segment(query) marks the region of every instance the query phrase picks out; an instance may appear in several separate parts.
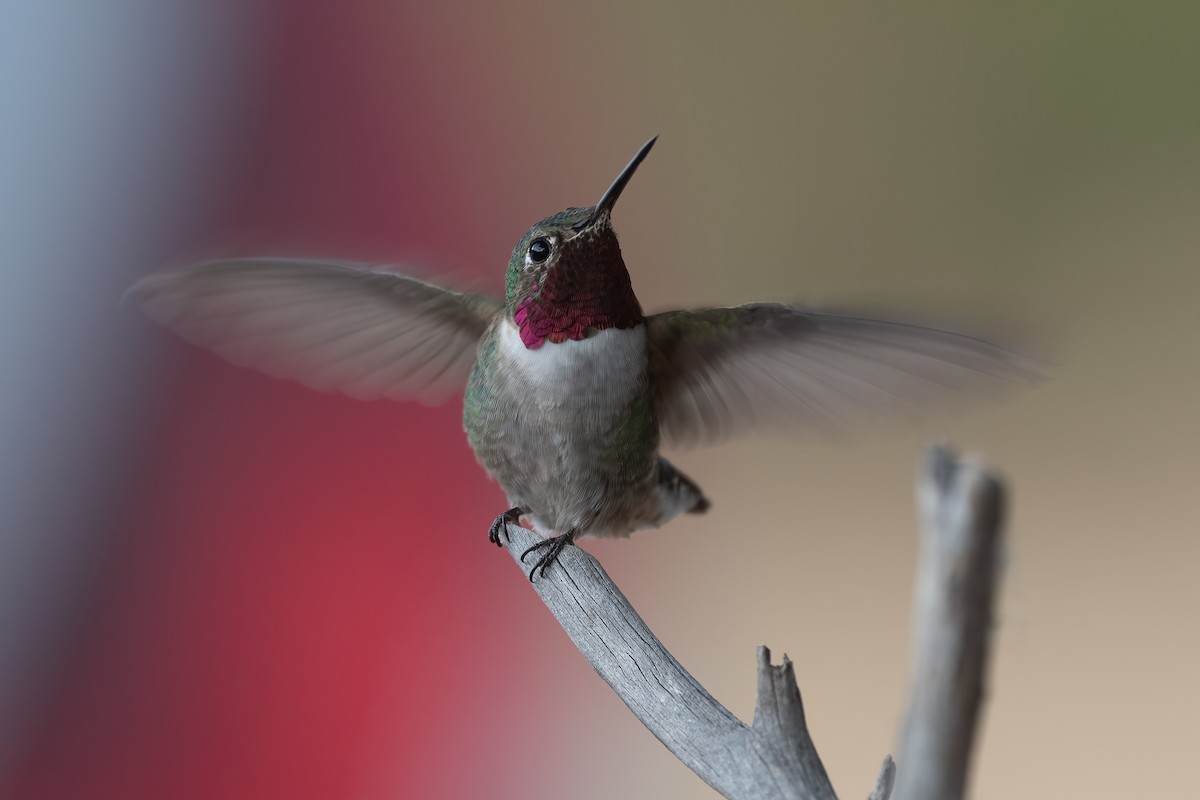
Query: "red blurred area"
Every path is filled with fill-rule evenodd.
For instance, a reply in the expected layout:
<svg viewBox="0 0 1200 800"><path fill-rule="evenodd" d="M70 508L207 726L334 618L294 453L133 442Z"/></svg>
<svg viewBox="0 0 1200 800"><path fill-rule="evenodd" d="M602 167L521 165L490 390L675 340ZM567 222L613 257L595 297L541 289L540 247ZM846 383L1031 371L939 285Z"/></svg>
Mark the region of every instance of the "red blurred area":
<svg viewBox="0 0 1200 800"><path fill-rule="evenodd" d="M156 418L147 421L147 442L129 468L135 485L121 519L122 536L106 551L96 590L62 647L62 660L24 738L5 798L421 797L474 795L494 784L502 757L486 747L498 729L512 734L514 711L479 675L481 665L503 658L508 671L527 663L521 635L497 625L502 605L521 604L507 557L486 544L486 529L504 498L475 463L461 431L458 401L437 410L410 404L352 402L235 369L179 343L170 345L155 374L162 382ZM390 25L398 53L404 52L404 21L346 8L324 13L314 4L281 4L265 10L263 73L243 77L258 84L255 104L236 122L242 140L231 183L212 203L211 231L256 252L273 243L307 253L355 247L346 257L433 250L458 227L445 211L459 179L440 174L437 125L418 113L436 92L413 63L372 63L381 23ZM470 771L457 768L463 751L472 752ZM146 322L146 336L171 336Z"/></svg>

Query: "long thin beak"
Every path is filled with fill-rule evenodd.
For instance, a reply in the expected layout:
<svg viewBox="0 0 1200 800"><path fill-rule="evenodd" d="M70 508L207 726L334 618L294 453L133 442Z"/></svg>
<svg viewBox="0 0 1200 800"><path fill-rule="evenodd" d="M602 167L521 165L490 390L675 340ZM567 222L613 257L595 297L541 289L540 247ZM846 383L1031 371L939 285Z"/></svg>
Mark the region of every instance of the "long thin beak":
<svg viewBox="0 0 1200 800"><path fill-rule="evenodd" d="M657 135L647 141L639 150L608 188L594 208L593 214L572 226L576 230L582 230L590 226L606 212L611 211L623 190L638 167L652 148L658 137Z"/></svg>

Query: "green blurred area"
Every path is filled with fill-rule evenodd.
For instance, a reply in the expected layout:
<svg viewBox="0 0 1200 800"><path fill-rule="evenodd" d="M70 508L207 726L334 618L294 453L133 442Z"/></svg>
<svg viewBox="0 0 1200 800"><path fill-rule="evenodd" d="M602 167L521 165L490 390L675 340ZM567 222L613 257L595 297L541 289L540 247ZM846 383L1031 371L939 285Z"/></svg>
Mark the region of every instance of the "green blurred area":
<svg viewBox="0 0 1200 800"><path fill-rule="evenodd" d="M701 10L689 4L661 7L641 41L662 40L663 50L646 50L647 67L624 66L651 76L669 67L669 85L661 87L676 126L664 145L686 137L691 207L688 222L700 222L689 267L715 260L765 272L783 290L801 280L815 291L862 291L871 284L883 292L919 295L945 282L1001 289L1019 281L1054 288L1076 270L1083 295L1132 266L1120 256L1183 202L1195 207L1200 111L1194 100L1200 74L1199 7L1187 3L907 4L890 6L860 3ZM1091 238L1051 261L1036 258L1065 227L1085 227ZM738 291L746 274L710 263L721 292ZM1157 273L1152 259L1133 265Z"/></svg>

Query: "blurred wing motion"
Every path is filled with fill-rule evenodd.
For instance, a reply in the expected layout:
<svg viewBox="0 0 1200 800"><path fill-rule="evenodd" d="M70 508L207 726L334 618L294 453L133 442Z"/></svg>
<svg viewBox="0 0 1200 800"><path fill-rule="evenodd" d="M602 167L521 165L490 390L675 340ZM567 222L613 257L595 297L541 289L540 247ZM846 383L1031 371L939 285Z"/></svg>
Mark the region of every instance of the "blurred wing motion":
<svg viewBox="0 0 1200 800"><path fill-rule="evenodd" d="M272 376L295 379L319 391L339 390L355 398L419 399L435 403L464 385L474 359L477 343L500 303L487 297L450 291L398 274L355 265L292 259L255 258L212 261L143 278L128 291L153 319L175 330L188 341L211 349L234 364L254 367Z"/></svg>
<svg viewBox="0 0 1200 800"><path fill-rule="evenodd" d="M915 418L923 411L953 404L957 400L976 398L1038 377L1032 362L982 340L933 328L811 311L763 302L739 307L666 312L646 318L651 362L657 387L656 406L665 442L679 446L714 443L750 428L769 429L790 425L812 428L836 428L867 415Z"/></svg>

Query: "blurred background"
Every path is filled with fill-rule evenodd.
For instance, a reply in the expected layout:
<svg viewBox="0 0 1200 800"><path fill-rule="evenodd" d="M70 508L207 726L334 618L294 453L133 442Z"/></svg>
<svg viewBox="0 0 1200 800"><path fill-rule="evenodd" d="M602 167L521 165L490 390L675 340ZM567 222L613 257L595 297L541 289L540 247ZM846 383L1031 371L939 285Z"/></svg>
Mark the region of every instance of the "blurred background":
<svg viewBox="0 0 1200 800"><path fill-rule="evenodd" d="M17 798L714 797L647 733L579 656L508 559L485 541L504 496L476 465L461 431L459 400L441 408L330 397L233 367L185 345L118 298L141 274L203 256L296 253L417 264L456 283L499 292L510 249L529 224L568 205L590 204L649 134L662 138L617 208L616 228L645 308L772 299L875 308L1009 331L1055 363L1052 381L1017 399L925 431L888 431L837 443L750 440L672 456L714 500L712 512L624 542L587 543L660 637L715 696L745 719L752 715L755 644L794 658L811 729L838 791L863 797L894 740L906 694L910 594L916 539L911 485L920 444L936 434L984 456L1012 480L1011 547L973 794L977 798L1178 795L1191 781L1200 693L1197 485L1200 480L1200 270L1200 5L1174 2L655 4L472 3L94 0L17 0L0 10L0 238L8 251L0 313L0 797Z"/></svg>

